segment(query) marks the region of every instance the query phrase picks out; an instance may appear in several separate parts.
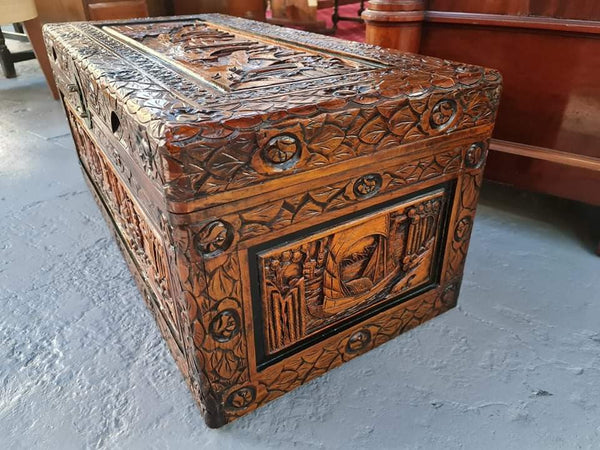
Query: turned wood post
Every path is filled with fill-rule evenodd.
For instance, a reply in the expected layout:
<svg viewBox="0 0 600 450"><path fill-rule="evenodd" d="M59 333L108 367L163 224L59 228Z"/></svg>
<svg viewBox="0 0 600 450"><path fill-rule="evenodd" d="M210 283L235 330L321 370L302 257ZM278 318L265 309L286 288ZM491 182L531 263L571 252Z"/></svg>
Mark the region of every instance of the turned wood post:
<svg viewBox="0 0 600 450"><path fill-rule="evenodd" d="M42 33L42 24L39 18L37 17L25 21L24 24L28 37L46 80L46 81L54 99L58 100L59 96L58 89L54 77L45 45Z"/></svg>
<svg viewBox="0 0 600 450"><path fill-rule="evenodd" d="M398 49L403 51L417 53L419 49L425 5L423 0L371 0L368 4L368 8L361 14L366 24L366 42L384 47Z"/></svg>

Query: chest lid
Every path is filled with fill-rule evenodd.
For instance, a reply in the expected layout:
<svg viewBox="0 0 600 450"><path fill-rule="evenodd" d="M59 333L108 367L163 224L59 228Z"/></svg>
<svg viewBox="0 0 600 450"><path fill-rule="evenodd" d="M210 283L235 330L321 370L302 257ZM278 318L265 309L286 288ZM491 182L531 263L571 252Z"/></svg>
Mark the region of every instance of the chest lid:
<svg viewBox="0 0 600 450"><path fill-rule="evenodd" d="M276 180L285 176L298 185L319 176L317 172L326 167L330 172L348 170L348 160L370 158L391 159L407 151L407 145L474 127L492 126L497 109L501 79L493 70L410 54L216 14L195 16L132 21L48 25L44 28L49 48L60 67L66 58L72 60L92 118L109 124L116 119L122 128L118 137L132 153L144 148L141 166L164 193L171 212L187 212L277 188Z"/></svg>

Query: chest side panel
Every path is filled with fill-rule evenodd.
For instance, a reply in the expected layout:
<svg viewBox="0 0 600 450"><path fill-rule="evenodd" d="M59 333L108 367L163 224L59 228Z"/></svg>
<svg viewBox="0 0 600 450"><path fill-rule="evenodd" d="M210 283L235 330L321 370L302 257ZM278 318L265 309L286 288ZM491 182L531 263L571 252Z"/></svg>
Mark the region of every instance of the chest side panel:
<svg viewBox="0 0 600 450"><path fill-rule="evenodd" d="M183 346L181 340L181 326L174 298L174 290L170 266L172 262L172 255L169 255L170 248L168 226L164 218L159 229L150 221L139 201L132 194L129 188L123 183L122 178L115 169L114 165L106 156L90 133L72 111L67 110L67 117L71 128L77 151L84 173L109 213L126 247L130 252L141 275L154 294L162 303L158 306L180 351Z"/></svg>

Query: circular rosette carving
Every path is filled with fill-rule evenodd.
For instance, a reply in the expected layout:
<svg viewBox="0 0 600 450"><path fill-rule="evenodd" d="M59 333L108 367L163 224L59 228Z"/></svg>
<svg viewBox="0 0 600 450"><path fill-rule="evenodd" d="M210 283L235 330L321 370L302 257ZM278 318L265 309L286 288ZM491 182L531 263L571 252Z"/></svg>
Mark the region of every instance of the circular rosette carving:
<svg viewBox="0 0 600 450"><path fill-rule="evenodd" d="M465 156L465 166L468 168L478 168L482 165L485 158L485 144L482 142L478 142L471 145L467 150Z"/></svg>
<svg viewBox="0 0 600 450"><path fill-rule="evenodd" d="M230 224L219 220L218 221L214 221L203 227L195 236L195 246L199 253L200 253L206 257L213 257L225 251L231 244L233 240L233 232Z"/></svg>
<svg viewBox="0 0 600 450"><path fill-rule="evenodd" d="M238 312L234 309L229 308L219 312L209 323L209 333L215 340L221 343L228 342L240 332L240 327L241 321Z"/></svg>
<svg viewBox="0 0 600 450"><path fill-rule="evenodd" d="M472 218L469 216L465 216L458 221L455 228L454 233L454 241L461 242L468 238L470 234L472 227Z"/></svg>
<svg viewBox="0 0 600 450"><path fill-rule="evenodd" d="M371 332L367 329L361 329L350 336L346 345L346 352L351 354L358 353L367 348L371 341Z"/></svg>
<svg viewBox="0 0 600 450"><path fill-rule="evenodd" d="M294 166L298 160L301 152L301 144L295 136L291 134L281 134L270 139L262 150L262 157L268 164L284 170Z"/></svg>
<svg viewBox="0 0 600 450"><path fill-rule="evenodd" d="M254 400L256 396L256 389L252 386L246 386L234 391L228 395L225 401L225 407L229 409L238 410L247 408Z"/></svg>
<svg viewBox="0 0 600 450"><path fill-rule="evenodd" d="M460 65L455 68L455 77L461 84L469 86L475 84L481 80L484 73L482 69L478 67L474 66Z"/></svg>
<svg viewBox="0 0 600 450"><path fill-rule="evenodd" d="M355 182L353 187L353 191L356 196L360 198L367 198L371 197L379 192L382 184L382 177L378 174L370 174L359 177Z"/></svg>
<svg viewBox="0 0 600 450"><path fill-rule="evenodd" d="M457 113L457 104L455 100L451 99L441 99L432 108L429 118L429 123L432 129L437 130L447 129L452 123Z"/></svg>

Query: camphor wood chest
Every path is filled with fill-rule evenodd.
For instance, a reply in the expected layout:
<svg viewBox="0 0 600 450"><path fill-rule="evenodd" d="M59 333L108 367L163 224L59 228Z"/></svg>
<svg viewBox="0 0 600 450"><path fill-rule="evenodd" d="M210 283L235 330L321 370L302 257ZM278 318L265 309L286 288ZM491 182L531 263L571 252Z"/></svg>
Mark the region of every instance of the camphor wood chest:
<svg viewBox="0 0 600 450"><path fill-rule="evenodd" d="M221 15L205 15L131 22L46 25L45 38L86 179L118 241L148 305L209 426L218 427L456 305L486 154L500 95L501 77L493 70L397 52Z"/></svg>

